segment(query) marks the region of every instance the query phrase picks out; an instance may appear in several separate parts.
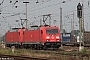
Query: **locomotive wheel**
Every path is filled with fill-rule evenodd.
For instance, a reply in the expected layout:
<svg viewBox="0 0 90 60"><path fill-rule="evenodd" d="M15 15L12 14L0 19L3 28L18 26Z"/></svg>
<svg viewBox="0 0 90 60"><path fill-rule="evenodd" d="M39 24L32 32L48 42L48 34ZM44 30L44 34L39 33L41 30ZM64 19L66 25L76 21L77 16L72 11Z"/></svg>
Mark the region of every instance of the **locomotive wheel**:
<svg viewBox="0 0 90 60"><path fill-rule="evenodd" d="M40 50L42 49L42 45L38 44L40 45L37 45L37 49Z"/></svg>
<svg viewBox="0 0 90 60"><path fill-rule="evenodd" d="M43 49L46 50L47 48L47 46L44 46Z"/></svg>

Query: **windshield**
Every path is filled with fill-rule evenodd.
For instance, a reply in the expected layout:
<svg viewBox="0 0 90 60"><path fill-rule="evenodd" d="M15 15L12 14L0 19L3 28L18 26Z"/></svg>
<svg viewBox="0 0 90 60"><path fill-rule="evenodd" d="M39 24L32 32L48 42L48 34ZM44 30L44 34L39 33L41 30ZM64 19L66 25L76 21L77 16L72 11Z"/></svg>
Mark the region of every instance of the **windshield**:
<svg viewBox="0 0 90 60"><path fill-rule="evenodd" d="M46 29L46 33L49 34L57 34L58 33L58 29Z"/></svg>

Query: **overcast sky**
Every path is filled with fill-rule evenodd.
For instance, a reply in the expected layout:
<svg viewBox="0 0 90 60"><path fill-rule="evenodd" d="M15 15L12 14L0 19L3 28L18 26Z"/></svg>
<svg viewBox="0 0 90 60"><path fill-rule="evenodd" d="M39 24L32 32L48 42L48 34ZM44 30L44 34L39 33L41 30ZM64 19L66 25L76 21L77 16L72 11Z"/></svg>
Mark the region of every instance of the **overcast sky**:
<svg viewBox="0 0 90 60"><path fill-rule="evenodd" d="M0 5L1 3L0 8L1 13L0 18L0 33L1 35L5 34L6 31L10 29L10 27L21 27L21 20L19 19L25 19L26 17L26 7L25 3L22 2L26 1L30 2L27 4L27 11L28 15L27 13L28 21L28 25L29 27L32 22L34 25L40 25L40 18L42 21L43 16L41 15L51 14L51 23L52 21L51 25L55 25L60 27L60 7L62 7L62 17L63 15L62 19L63 23L62 22L63 26L63 29L66 29L68 33L69 32L71 31L71 20L73 19L73 15L72 15L74 11L74 28L75 30L80 28L79 27L78 25L80 24L78 23L79 19L77 17L77 10L76 12L77 8L77 4L80 2L82 5L82 0L38 0L39 3L36 3L37 0L18 0L18 2L15 1L17 0L11 0L12 1L10 4L10 0L4 0L0 0ZM90 0L84 0L84 24L85 30L86 30L90 31L90 26L89 28L90 24L89 22L90 18L90 7L89 3L90 5ZM49 19L47 19L47 24L49 21ZM65 3L63 3L61 2L65 1ZM24 22L24 26L26 25ZM15 21L18 20L18 22Z"/></svg>

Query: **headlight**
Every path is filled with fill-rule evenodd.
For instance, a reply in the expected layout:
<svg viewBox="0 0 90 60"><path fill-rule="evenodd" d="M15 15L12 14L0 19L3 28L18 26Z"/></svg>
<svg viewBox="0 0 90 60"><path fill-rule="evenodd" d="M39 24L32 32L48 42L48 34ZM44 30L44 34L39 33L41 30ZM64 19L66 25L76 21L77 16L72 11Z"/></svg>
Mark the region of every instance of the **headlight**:
<svg viewBox="0 0 90 60"><path fill-rule="evenodd" d="M59 39L59 36L56 36L57 39Z"/></svg>
<svg viewBox="0 0 90 60"><path fill-rule="evenodd" d="M50 40L45 40L48 42Z"/></svg>
<svg viewBox="0 0 90 60"><path fill-rule="evenodd" d="M61 40L56 40L59 41Z"/></svg>
<svg viewBox="0 0 90 60"><path fill-rule="evenodd" d="M51 37L47 36L46 35L46 39L49 39Z"/></svg>

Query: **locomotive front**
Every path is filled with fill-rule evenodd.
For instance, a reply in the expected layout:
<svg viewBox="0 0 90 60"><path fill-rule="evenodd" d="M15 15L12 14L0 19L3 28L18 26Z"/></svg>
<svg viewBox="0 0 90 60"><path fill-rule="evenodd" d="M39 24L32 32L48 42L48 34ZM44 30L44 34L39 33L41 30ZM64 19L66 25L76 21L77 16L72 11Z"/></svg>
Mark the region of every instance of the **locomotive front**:
<svg viewBox="0 0 90 60"><path fill-rule="evenodd" d="M43 29L43 36L44 46L47 48L59 48L61 44L60 31L60 29L56 26L48 26L44 28Z"/></svg>

